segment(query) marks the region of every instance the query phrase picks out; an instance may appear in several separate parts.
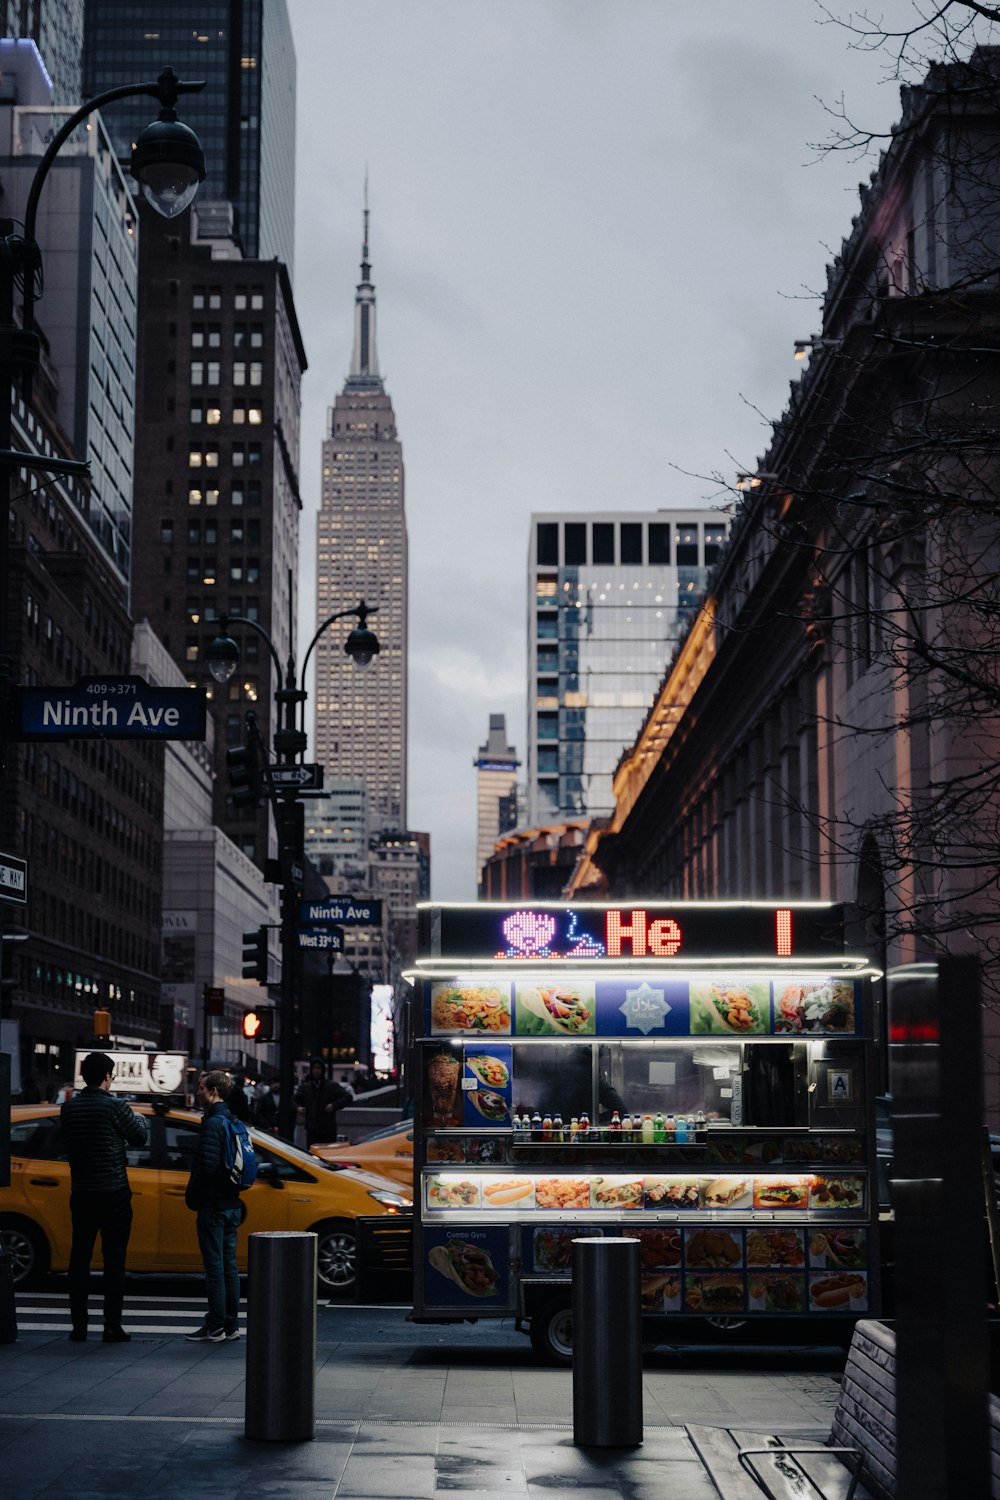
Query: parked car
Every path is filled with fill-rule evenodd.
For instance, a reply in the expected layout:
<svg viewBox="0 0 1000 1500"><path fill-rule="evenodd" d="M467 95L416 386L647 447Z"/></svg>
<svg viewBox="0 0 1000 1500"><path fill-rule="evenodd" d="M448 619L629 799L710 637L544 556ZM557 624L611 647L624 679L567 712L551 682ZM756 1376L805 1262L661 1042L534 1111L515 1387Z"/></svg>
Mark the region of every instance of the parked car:
<svg viewBox="0 0 1000 1500"><path fill-rule="evenodd" d="M317 1232L319 1286L328 1294L341 1294L354 1289L356 1248L354 1220L361 1215L392 1214L411 1208L411 1201L395 1182L367 1171L331 1171L318 1159L262 1131L250 1129L259 1164L258 1181L240 1197L244 1215L236 1246L239 1269L246 1270L248 1234L260 1231L313 1231ZM46 1272L67 1270L71 1243L70 1176L57 1105L13 1106L11 1113L11 1186L0 1190L0 1238L11 1253L15 1283L25 1286ZM149 1119L150 1135L146 1146L127 1150L134 1219L128 1254L129 1271L167 1274L201 1271L194 1215L185 1205L184 1196L201 1118L196 1112L134 1103L132 1107Z"/></svg>
<svg viewBox="0 0 1000 1500"><path fill-rule="evenodd" d="M413 1120L403 1120L371 1133L355 1143L340 1142L313 1145L311 1153L331 1167L374 1171L411 1191L413 1184Z"/></svg>

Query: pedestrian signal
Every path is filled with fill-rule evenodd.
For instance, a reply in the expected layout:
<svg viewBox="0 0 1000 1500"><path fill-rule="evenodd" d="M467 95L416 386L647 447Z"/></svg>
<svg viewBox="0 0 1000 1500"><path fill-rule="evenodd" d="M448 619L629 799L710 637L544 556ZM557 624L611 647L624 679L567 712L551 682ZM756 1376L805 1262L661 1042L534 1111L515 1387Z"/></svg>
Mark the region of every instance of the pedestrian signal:
<svg viewBox="0 0 1000 1500"><path fill-rule="evenodd" d="M242 1029L244 1038L257 1043L267 1042L273 1040L274 1030L274 1008L247 1010L243 1015Z"/></svg>
<svg viewBox="0 0 1000 1500"><path fill-rule="evenodd" d="M96 1038L106 1041L110 1038L111 1024L111 1013L106 1009L96 1009L93 1016L93 1030Z"/></svg>

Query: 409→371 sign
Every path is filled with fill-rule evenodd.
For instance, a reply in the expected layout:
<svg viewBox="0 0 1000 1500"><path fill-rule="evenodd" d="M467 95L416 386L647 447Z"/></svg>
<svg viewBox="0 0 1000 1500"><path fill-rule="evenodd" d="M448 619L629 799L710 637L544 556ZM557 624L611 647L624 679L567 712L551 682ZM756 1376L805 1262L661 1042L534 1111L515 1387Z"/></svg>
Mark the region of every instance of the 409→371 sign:
<svg viewBox="0 0 1000 1500"><path fill-rule="evenodd" d="M206 734L206 701L197 688L167 688L152 686L139 676L82 678L75 686L39 688L17 687L14 692L13 738L22 741L79 738L147 738L201 740Z"/></svg>

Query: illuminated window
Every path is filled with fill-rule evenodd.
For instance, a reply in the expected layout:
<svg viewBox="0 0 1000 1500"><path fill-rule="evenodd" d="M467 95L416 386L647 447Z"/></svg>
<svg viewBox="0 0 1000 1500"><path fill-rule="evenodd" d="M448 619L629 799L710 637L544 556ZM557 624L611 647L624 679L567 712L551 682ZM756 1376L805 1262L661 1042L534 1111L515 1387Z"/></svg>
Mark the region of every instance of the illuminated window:
<svg viewBox="0 0 1000 1500"><path fill-rule="evenodd" d="M206 414L206 421L208 425L217 425L221 423L222 414L220 407L208 407Z"/></svg>

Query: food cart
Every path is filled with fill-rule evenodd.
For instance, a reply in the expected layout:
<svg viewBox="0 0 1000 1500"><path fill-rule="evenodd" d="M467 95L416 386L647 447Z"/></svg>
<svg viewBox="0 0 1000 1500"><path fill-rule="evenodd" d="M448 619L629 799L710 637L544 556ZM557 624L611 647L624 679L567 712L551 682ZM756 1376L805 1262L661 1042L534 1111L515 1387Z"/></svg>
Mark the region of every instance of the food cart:
<svg viewBox="0 0 1000 1500"><path fill-rule="evenodd" d="M579 1236L627 1235L639 1240L645 1333L653 1341L678 1337L669 1324L691 1316L731 1327L762 1317L850 1319L880 1311L870 967L865 956L845 952L843 908L829 903L793 902L422 905L417 968L417 1068L422 1085L415 1103L414 1320L438 1322L509 1316L528 1324L537 1354L563 1362L571 1356L571 1242Z"/></svg>

